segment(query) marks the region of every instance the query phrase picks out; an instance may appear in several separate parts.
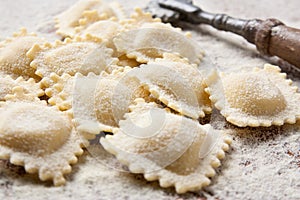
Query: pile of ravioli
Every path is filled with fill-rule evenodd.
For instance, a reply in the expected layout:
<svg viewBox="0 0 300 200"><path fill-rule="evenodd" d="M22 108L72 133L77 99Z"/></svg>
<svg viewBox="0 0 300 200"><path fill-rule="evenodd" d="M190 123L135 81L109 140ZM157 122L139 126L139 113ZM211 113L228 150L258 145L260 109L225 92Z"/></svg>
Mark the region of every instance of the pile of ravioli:
<svg viewBox="0 0 300 200"><path fill-rule="evenodd" d="M52 180L55 186L64 185L66 181L64 176L72 170L71 166L77 162L78 158L101 132L111 133L101 138L99 142L106 151L114 155L118 161L127 166L130 172L143 174L146 180L151 181L158 180L162 187L175 187L177 193L199 190L210 184L211 180L229 148L231 141L225 130L217 130L208 123L204 125L198 122L205 117L209 116L213 109L218 109L228 122L239 127L279 126L285 123L294 124L300 117L300 95L285 74L280 72L280 68L267 64L262 68L232 73L222 73L212 67L210 71L204 70L204 53L191 38L191 34L183 32L138 9L128 18L119 4L103 2L99 0L81 0L57 17L56 22L57 34L62 36L62 40L51 43L23 29L12 37L0 42L0 158L9 160L13 164L23 166L28 173L37 173L41 181Z"/></svg>

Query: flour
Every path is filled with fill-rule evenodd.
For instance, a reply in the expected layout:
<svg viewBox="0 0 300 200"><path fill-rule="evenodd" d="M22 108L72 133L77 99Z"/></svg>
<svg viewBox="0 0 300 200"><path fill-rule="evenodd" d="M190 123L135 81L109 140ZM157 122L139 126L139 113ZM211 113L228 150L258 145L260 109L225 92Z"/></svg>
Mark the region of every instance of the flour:
<svg viewBox="0 0 300 200"><path fill-rule="evenodd" d="M178 199L236 199L300 199L300 125L286 125L282 127L239 129L225 123L223 118L216 114L213 121L220 129L223 125L228 129L232 129L231 134L234 138L231 150L218 171L211 185L204 190L197 193L190 193L183 195L177 195L173 189L161 189L157 182L146 182L142 176L119 172L107 167L98 157L92 156L87 152L79 159L79 163L74 166L71 174L67 176L68 185L61 187L53 187L50 182L39 182L37 175L25 174L22 167L12 166L4 161L0 161L0 199L28 199L32 200L45 199L144 199L161 199L165 200ZM72 5L77 0L47 0L43 1L37 0L1 0L0 5L0 40L6 38L23 26L43 37L51 41L59 38L55 33L53 17ZM224 71L238 71L243 68L259 67L269 61L258 55L254 47L241 38L230 33L220 32L205 25L201 25L191 30L194 37L210 57L214 64ZM300 2L296 0L275 0L271 3L267 0L240 1L236 0L210 1L198 0L194 2L207 11L227 13L236 17L249 18L260 18L275 17L280 19L290 26L300 27L300 19L298 10L300 6ZM125 7L125 11L132 11L132 7L139 6L144 7L147 1L127 1L119 0ZM296 72L285 66L284 69L293 80L298 81L294 84L300 84L299 78L295 76ZM98 154L108 155L102 149L98 149Z"/></svg>

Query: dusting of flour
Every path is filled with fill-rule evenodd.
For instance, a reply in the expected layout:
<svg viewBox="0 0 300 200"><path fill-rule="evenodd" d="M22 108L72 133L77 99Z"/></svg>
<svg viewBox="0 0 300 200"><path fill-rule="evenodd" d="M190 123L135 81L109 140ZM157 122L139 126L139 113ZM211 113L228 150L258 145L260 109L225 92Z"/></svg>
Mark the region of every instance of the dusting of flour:
<svg viewBox="0 0 300 200"><path fill-rule="evenodd" d="M5 161L0 161L0 199L28 199L33 200L46 199L147 199L213 199L300 199L300 125L286 125L282 127L258 128L248 128L238 129L226 123L218 113L212 119L215 127L228 129L234 139L231 149L214 179L211 185L204 190L197 193L190 193L183 195L177 195L173 189L163 189L159 187L157 182L146 182L142 176L119 172L107 167L98 159L87 152L79 159L79 163L74 166L72 174L67 176L68 182L66 186L54 188L50 182L40 182L35 175L26 174L23 168L14 166ZM0 0L0 41L23 26L52 41L58 38L55 34L53 16L61 12L73 4L77 0L47 0L43 1L37 0ZM204 25L197 27L189 28L195 38L210 57L213 63L224 71L237 71L243 68L247 68L256 66L260 67L266 62L276 62L276 60L267 60L257 54L254 47L246 43L243 39L230 33L220 32ZM195 2L204 9L211 12L224 12L231 15L246 18L261 18L274 17L282 19L286 24L300 28L300 18L298 10L300 6L300 1L296 0L275 0L271 2L267 0L242 1L236 0L196 0ZM284 63L283 68L294 81L296 85L300 85L299 72ZM125 6L125 11L132 11L132 7L139 6L144 7L148 1L118 1ZM101 147L95 147L100 154L106 155Z"/></svg>

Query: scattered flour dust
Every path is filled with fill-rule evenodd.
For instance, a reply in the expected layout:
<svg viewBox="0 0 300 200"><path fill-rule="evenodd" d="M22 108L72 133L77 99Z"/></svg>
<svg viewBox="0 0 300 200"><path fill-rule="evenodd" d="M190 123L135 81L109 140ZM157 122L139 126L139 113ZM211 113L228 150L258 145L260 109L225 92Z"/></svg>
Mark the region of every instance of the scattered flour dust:
<svg viewBox="0 0 300 200"><path fill-rule="evenodd" d="M238 129L226 123L217 112L212 118L215 127L229 129L234 140L230 150L209 187L197 193L190 193L182 195L177 195L173 189L161 189L157 182L146 182L142 176L117 171L108 167L96 156L87 152L79 159L79 163L74 166L71 174L67 176L68 182L66 186L60 187L53 187L51 182L41 182L36 175L26 174L22 167L13 166L6 161L0 161L0 199L12 200L19 199L93 199L160 199L166 200L177 199L286 199L296 200L300 198L300 125L286 125L281 127L261 128L248 128ZM0 0L0 41L22 27L27 27L29 31L34 31L50 40L56 39L54 27L53 17L73 4L77 0L47 0L43 1L37 0L16 0L12 1L6 0ZM202 24L200 28L196 27L191 31L195 38L217 66L221 69L236 71L246 67L260 66L269 61L258 56L253 47L249 45L242 39L229 33L218 32ZM209 1L197 0L196 3L206 10L212 12L223 12L236 16L251 18L255 17L259 18L276 17L291 25L300 27L300 20L297 10L300 6L300 1L292 0L287 4L285 0L274 0L271 5L267 0L262 1L256 0L249 2L245 1L229 0L220 1L214 0ZM137 6L144 7L148 1L118 1L125 6L126 12ZM299 79L290 68L284 68L290 77L299 85ZM96 147L99 156L108 156L100 147Z"/></svg>

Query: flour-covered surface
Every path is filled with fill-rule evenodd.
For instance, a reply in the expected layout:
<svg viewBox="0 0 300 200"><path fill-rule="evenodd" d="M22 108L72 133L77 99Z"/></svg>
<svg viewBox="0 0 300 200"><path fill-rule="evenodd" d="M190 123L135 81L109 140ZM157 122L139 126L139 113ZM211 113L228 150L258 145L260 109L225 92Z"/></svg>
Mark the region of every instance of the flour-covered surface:
<svg viewBox="0 0 300 200"><path fill-rule="evenodd" d="M103 150L99 149L98 154L86 152L83 156L79 158L79 163L74 166L71 174L67 176L67 185L62 187L53 187L51 182L41 182L36 175L26 174L23 168L14 166L5 161L0 161L0 199L29 199L33 200L40 199L148 199L278 199L300 199L300 122L296 125L286 125L281 127L261 128L236 128L226 123L223 117L214 112L211 120L216 128L232 129L233 142L230 150L209 187L197 193L190 193L183 195L176 194L174 189L161 189L157 182L146 182L142 176L117 171L108 167L101 161ZM0 0L0 41L23 27L35 32L51 41L59 37L55 33L53 17L72 5L77 0L47 0L43 1L37 0ZM194 37L209 56L214 64L224 71L237 71L243 68L262 67L264 63L269 62L277 64L275 59L269 60L258 55L254 47L248 44L239 37L229 33L219 32L205 25L189 28ZM247 18L260 18L275 17L280 19L288 25L300 28L300 17L299 13L300 1L296 0L275 0L271 1L265 0L242 1L236 0L197 0L196 3L206 10L213 12L224 12L233 16ZM288 73L288 77L295 81L296 85L300 86L300 72L283 63L279 62L283 70ZM134 6L146 6L147 1L127 1L119 0L125 7L128 14Z"/></svg>

